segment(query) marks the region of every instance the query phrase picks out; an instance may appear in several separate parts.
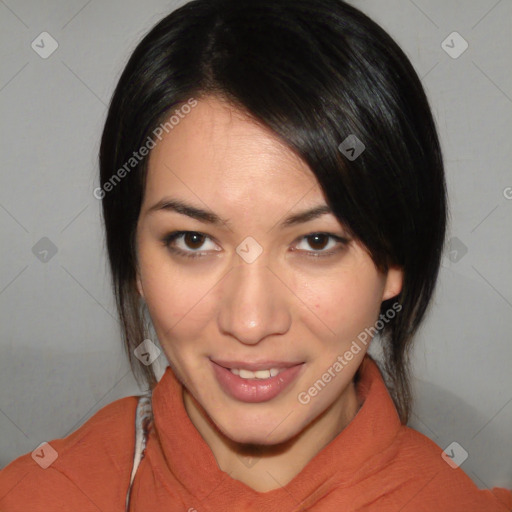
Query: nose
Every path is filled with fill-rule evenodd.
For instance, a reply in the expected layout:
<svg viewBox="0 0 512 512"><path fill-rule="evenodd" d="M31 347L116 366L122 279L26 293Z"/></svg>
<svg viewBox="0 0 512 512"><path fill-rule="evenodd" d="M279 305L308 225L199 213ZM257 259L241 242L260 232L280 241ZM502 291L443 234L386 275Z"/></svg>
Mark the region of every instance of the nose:
<svg viewBox="0 0 512 512"><path fill-rule="evenodd" d="M241 261L225 278L220 296L222 297L218 315L218 322L220 330L223 334L230 335L242 343L248 345L255 345L268 336L286 333L291 325L290 297L291 293L273 271L262 262L254 262L250 264Z"/></svg>

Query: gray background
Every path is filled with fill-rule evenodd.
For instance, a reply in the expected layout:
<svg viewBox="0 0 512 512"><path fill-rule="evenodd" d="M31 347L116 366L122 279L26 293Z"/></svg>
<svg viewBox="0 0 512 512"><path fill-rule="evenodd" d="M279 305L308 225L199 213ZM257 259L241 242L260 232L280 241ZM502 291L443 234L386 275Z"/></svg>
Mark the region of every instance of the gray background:
<svg viewBox="0 0 512 512"><path fill-rule="evenodd" d="M159 1L47 1L0 0L1 54L0 85L2 161L0 204L2 263L0 269L1 336L0 341L0 466L33 449L42 442L65 436L110 401L138 392L121 346L109 284L100 220L100 204L91 193L97 185L97 150L109 98L129 54L146 31L179 3ZM512 251L512 199L511 147L512 105L511 43L512 2L508 0L390 0L354 0L350 2L368 14L392 35L411 59L427 90L438 126L445 157L452 216L446 252L431 313L418 337L413 359L417 400L411 424L444 448L455 440L470 454L462 467L480 487L512 486L512 335L512 274L510 258ZM30 46L43 30L50 33L60 46L44 60ZM458 58L451 57L440 44L455 30L470 44ZM462 48L459 40L447 39L454 52ZM47 242L38 242L46 236L58 250L53 256ZM37 258L32 247L50 252Z"/></svg>

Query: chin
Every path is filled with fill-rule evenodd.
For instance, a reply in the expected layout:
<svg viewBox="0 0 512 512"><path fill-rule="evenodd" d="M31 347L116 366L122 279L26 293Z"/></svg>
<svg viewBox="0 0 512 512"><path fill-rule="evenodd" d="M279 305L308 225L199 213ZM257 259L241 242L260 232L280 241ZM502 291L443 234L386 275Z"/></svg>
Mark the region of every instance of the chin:
<svg viewBox="0 0 512 512"><path fill-rule="evenodd" d="M213 420L217 429L225 436L232 441L241 444L267 445L270 446L286 442L299 433L302 427L297 424L296 418L292 425L287 423L286 428L283 421L286 415L280 417L269 421L268 416L265 422L258 425L248 419L246 415L239 419L235 413L224 421Z"/></svg>

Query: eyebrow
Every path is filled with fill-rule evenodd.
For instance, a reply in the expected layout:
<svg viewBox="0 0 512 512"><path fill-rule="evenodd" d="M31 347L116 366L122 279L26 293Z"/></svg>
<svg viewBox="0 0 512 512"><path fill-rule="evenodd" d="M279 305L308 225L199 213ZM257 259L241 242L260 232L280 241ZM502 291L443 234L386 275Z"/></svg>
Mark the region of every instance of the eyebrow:
<svg viewBox="0 0 512 512"><path fill-rule="evenodd" d="M188 204L181 200L169 198L164 198L156 203L147 210L147 214L163 211L177 212L178 213L208 224L217 225L224 224L230 226L230 221L222 218L213 212ZM324 215L333 213L331 209L327 204L316 206L307 210L293 214L285 218L280 224L281 228L289 227L310 221L320 217Z"/></svg>

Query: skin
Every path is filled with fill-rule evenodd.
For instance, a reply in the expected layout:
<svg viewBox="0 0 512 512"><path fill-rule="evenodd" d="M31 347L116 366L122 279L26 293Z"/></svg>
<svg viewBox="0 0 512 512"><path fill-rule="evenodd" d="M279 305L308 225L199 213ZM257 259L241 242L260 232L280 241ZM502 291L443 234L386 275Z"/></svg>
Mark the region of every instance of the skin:
<svg viewBox="0 0 512 512"><path fill-rule="evenodd" d="M205 97L151 150L145 194L137 228L138 275L137 288L147 304L158 338L177 377L184 383L183 402L190 419L213 452L219 468L259 492L266 492L291 481L321 449L334 439L354 417L360 405L352 380L366 352L365 346L322 391L305 405L298 402L298 394L308 390L365 329L378 320L381 301L395 296L401 291L403 275L399 268L392 268L385 274L378 271L367 252L355 239L342 244L327 236L316 240L308 235L321 232L348 238L347 232L334 215L329 213L299 225L280 227L280 222L290 215L327 202L311 169L271 132L218 98ZM210 358L249 361L271 360L304 362L301 372L291 385L269 402L246 403L228 396L217 383ZM148 211L160 200L171 197L218 214L227 224L213 225L173 211ZM235 250L247 236L254 238L264 251L249 264ZM184 252L201 254L193 259L173 253L162 241L172 231L193 231L206 237L180 237L171 244ZM243 457L259 456L257 465L246 465ZM330 256L314 257L330 251Z"/></svg>

